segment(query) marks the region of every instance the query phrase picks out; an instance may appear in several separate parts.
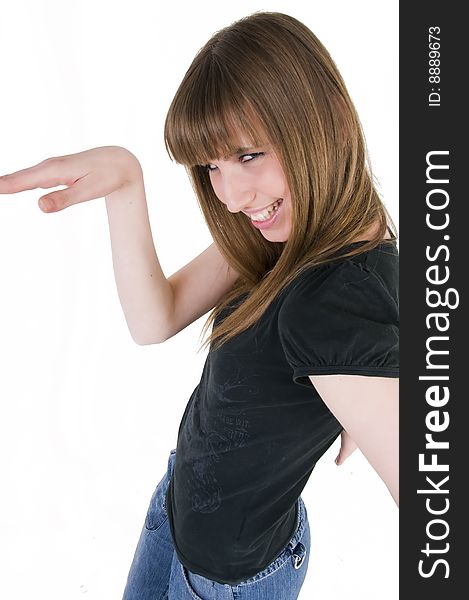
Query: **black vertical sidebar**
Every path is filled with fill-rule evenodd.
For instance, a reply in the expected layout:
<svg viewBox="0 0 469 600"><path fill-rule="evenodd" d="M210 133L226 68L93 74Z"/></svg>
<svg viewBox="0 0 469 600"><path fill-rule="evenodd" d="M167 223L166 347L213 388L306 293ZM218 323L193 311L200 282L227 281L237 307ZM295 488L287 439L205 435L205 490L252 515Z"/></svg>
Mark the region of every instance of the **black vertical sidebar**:
<svg viewBox="0 0 469 600"><path fill-rule="evenodd" d="M400 3L400 315L400 343L401 365L400 392L400 471L401 485L400 508L400 597L404 600L415 598L447 600L466 596L469 566L464 565L469 504L467 488L469 428L467 422L469 355L466 345L469 327L464 325L467 309L469 244L468 211L469 198L464 183L469 173L467 142L468 122L465 96L468 80L467 22L462 13L463 3L431 1L423 3Z"/></svg>

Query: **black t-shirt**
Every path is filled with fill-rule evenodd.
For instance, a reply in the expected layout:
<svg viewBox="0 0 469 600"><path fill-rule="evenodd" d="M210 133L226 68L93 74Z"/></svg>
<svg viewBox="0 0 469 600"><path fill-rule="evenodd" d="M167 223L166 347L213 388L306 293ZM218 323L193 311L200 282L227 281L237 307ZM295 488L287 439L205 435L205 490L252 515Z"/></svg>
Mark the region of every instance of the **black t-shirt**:
<svg viewBox="0 0 469 600"><path fill-rule="evenodd" d="M399 325L398 272L399 253L395 242L381 244L373 250L305 270L280 293L260 319L251 327L226 343L217 351L209 350L200 382L191 395L179 427L175 465L165 504L178 559L188 570L218 582L234 585L265 569L281 552L293 535L296 522L296 503L316 463L341 433L342 427L319 396L307 375L317 374L348 374L385 377L399 377L398 345ZM215 324L239 304L241 296L218 316Z"/></svg>

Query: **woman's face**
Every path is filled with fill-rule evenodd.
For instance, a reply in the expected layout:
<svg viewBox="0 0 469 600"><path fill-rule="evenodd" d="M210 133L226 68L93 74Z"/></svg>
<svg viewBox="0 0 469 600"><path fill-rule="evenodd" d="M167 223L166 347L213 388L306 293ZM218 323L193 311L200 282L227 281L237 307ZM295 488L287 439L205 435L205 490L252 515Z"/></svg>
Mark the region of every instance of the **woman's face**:
<svg viewBox="0 0 469 600"><path fill-rule="evenodd" d="M258 229L267 240L274 242L283 242L288 239L291 229L291 200L290 193L283 170L272 147L267 145L259 148L245 147L240 147L237 153L232 156L216 160L205 166L207 171L215 194L231 213L242 211L252 225Z"/></svg>

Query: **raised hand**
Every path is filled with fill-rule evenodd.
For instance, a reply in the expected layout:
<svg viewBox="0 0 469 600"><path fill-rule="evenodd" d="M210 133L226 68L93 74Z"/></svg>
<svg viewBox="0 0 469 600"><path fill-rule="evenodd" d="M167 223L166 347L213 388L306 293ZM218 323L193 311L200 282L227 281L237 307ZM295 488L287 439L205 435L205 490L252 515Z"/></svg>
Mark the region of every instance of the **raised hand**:
<svg viewBox="0 0 469 600"><path fill-rule="evenodd" d="M56 212L75 204L106 196L143 176L139 161L132 153L123 147L115 146L99 147L68 155L49 158L33 166L0 177L0 194L13 194L27 190L32 190L37 188L46 189L63 185L68 187L40 197L38 204L43 212Z"/></svg>

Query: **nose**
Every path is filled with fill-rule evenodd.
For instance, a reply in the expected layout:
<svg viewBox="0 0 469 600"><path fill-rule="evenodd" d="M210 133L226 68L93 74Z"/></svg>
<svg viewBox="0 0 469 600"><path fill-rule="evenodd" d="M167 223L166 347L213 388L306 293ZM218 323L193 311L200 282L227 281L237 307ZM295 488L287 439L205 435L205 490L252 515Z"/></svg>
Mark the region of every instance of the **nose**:
<svg viewBox="0 0 469 600"><path fill-rule="evenodd" d="M214 190L217 196L226 206L229 211L233 213L239 212L245 207L250 205L255 197L255 193L251 186L244 176L238 172L234 173L225 172L223 175L219 174L219 179L214 186Z"/></svg>

